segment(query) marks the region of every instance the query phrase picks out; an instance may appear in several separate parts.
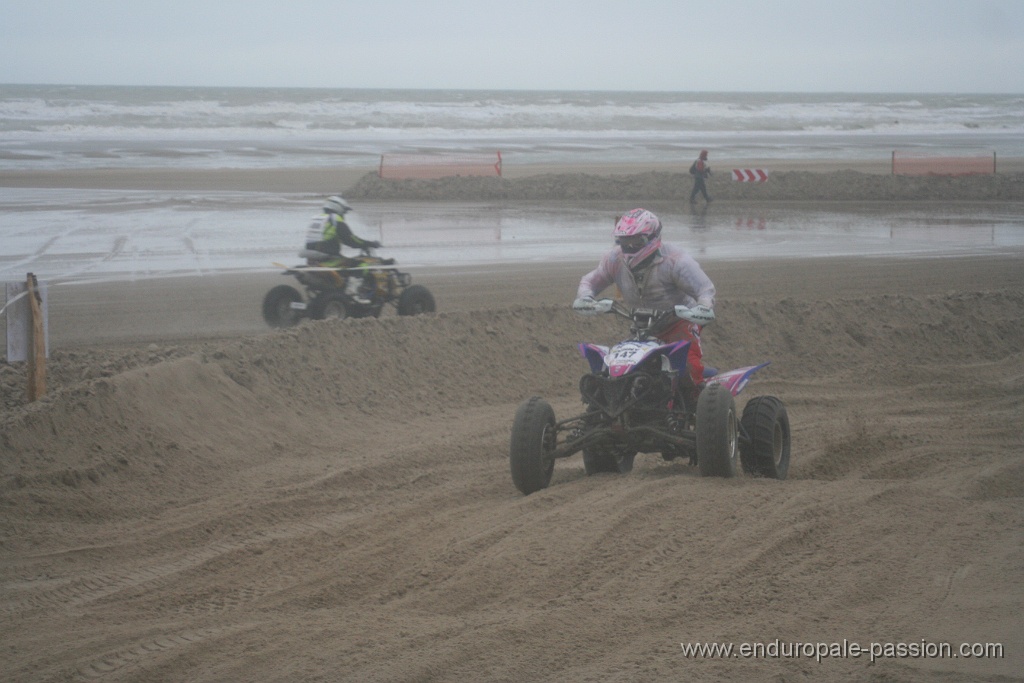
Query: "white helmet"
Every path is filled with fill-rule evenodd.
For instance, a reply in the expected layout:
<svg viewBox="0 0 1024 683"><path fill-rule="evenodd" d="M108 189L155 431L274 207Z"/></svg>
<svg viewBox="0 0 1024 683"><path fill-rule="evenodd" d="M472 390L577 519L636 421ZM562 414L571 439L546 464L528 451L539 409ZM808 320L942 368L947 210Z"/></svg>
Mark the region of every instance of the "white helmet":
<svg viewBox="0 0 1024 683"><path fill-rule="evenodd" d="M341 196L335 195L327 199L323 207L325 211L343 215L352 209Z"/></svg>
<svg viewBox="0 0 1024 683"><path fill-rule="evenodd" d="M624 259L627 265L633 267L643 262L660 248L662 225L657 216L648 210L638 208L630 211L620 217L613 232L615 240L622 250Z"/></svg>

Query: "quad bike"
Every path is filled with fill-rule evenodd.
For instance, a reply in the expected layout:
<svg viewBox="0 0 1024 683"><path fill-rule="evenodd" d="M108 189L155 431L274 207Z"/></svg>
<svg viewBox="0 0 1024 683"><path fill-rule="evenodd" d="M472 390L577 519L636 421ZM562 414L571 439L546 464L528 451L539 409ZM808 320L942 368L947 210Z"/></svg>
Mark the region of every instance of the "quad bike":
<svg viewBox="0 0 1024 683"><path fill-rule="evenodd" d="M430 291L424 286L411 284L411 275L398 270L393 259L384 259L373 255L370 249L364 249L358 260L362 264L352 268L318 266L317 259L326 255L304 249L299 255L307 258L307 265L291 267L274 264L285 269L283 275L294 276L305 290L305 295L291 285L279 285L271 289L264 298L262 308L264 320L272 327L291 327L304 318L319 320L330 318L363 317L379 317L385 305L394 305L399 315L416 315L435 311L435 301ZM345 292L349 276L364 278L360 291L353 294Z"/></svg>
<svg viewBox="0 0 1024 683"><path fill-rule="evenodd" d="M706 367L704 388L697 392L687 370L688 341L661 343L651 332L665 328L679 318L694 320L690 309L678 305L673 312L628 308L610 299L595 301L587 313L615 313L632 321L632 337L610 348L582 342L578 347L591 369L579 382L585 413L558 421L550 404L541 397L530 397L519 406L513 422L510 447L510 464L513 483L526 496L549 485L556 460L582 451L586 474L630 472L637 453L659 452L666 461L687 457L703 476L734 477L741 470L756 476L785 479L789 467L791 438L789 420L784 404L774 396L751 397L738 418L734 397L746 386L752 374L770 363L745 367L722 373Z"/></svg>

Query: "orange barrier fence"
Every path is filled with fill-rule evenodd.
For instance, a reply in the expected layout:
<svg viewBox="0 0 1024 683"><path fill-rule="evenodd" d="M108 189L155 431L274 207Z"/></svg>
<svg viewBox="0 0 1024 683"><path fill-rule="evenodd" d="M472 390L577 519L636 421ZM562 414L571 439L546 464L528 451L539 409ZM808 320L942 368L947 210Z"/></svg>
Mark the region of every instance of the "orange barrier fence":
<svg viewBox="0 0 1024 683"><path fill-rule="evenodd" d="M502 162L500 150L495 155L483 154L441 154L433 155L391 154L382 155L379 170L379 177L383 179L421 179L454 176L502 176Z"/></svg>
<svg viewBox="0 0 1024 683"><path fill-rule="evenodd" d="M955 176L982 174L994 174L996 170L996 154L958 157L938 156L931 156L906 152L892 151L892 175L922 175Z"/></svg>

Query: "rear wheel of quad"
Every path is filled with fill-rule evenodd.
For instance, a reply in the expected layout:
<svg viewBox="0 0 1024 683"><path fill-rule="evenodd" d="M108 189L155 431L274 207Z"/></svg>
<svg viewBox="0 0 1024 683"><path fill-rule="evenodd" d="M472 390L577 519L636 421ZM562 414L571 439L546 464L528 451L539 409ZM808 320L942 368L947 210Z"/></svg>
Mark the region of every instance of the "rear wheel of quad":
<svg viewBox="0 0 1024 683"><path fill-rule="evenodd" d="M586 475L601 473L611 473L624 474L630 472L633 468L636 452L623 447L605 449L583 449L583 459Z"/></svg>
<svg viewBox="0 0 1024 683"><path fill-rule="evenodd" d="M280 285L271 289L264 298L262 305L263 318L268 325L275 328L284 328L294 326L301 317L301 312L292 308L291 304L301 302L303 298L299 291L290 285Z"/></svg>
<svg viewBox="0 0 1024 683"><path fill-rule="evenodd" d="M434 312L436 308L434 298L431 292L425 287L421 285L411 285L403 291L399 298L398 305L398 314L404 316L413 315L417 315Z"/></svg>
<svg viewBox="0 0 1024 683"><path fill-rule="evenodd" d="M740 445L740 456L743 469L746 473L758 476L777 479L785 479L788 473L791 445L790 426L786 409L781 400L773 396L758 396L749 400L743 411L741 424L750 441Z"/></svg>
<svg viewBox="0 0 1024 683"><path fill-rule="evenodd" d="M696 420L696 447L698 468L702 476L735 477L738 471L738 426L734 399L728 388L713 382L702 391L697 403Z"/></svg>
<svg viewBox="0 0 1024 683"><path fill-rule="evenodd" d="M520 405L515 416L512 429L510 447L510 466L513 482L518 490L527 495L547 487L553 474L554 460L551 455L555 447L556 440L554 411L548 402L539 397L532 397Z"/></svg>
<svg viewBox="0 0 1024 683"><path fill-rule="evenodd" d="M315 320L336 319L343 319L349 316L349 305L347 296L341 290L332 290L321 293L314 298L310 305L310 317Z"/></svg>

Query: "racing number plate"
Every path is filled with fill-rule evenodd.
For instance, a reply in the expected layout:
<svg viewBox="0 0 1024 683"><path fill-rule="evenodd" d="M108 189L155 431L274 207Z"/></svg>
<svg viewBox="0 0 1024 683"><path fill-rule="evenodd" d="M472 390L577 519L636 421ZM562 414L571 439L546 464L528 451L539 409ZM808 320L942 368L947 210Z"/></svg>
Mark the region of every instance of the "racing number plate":
<svg viewBox="0 0 1024 683"><path fill-rule="evenodd" d="M652 342L631 342L620 343L610 350L605 360L611 375L616 376L623 374L646 357L652 349L657 348L659 344Z"/></svg>
<svg viewBox="0 0 1024 683"><path fill-rule="evenodd" d="M653 348L659 346L656 344L637 342L626 342L618 345L612 349L608 355L609 365L630 364L634 364L639 361Z"/></svg>

